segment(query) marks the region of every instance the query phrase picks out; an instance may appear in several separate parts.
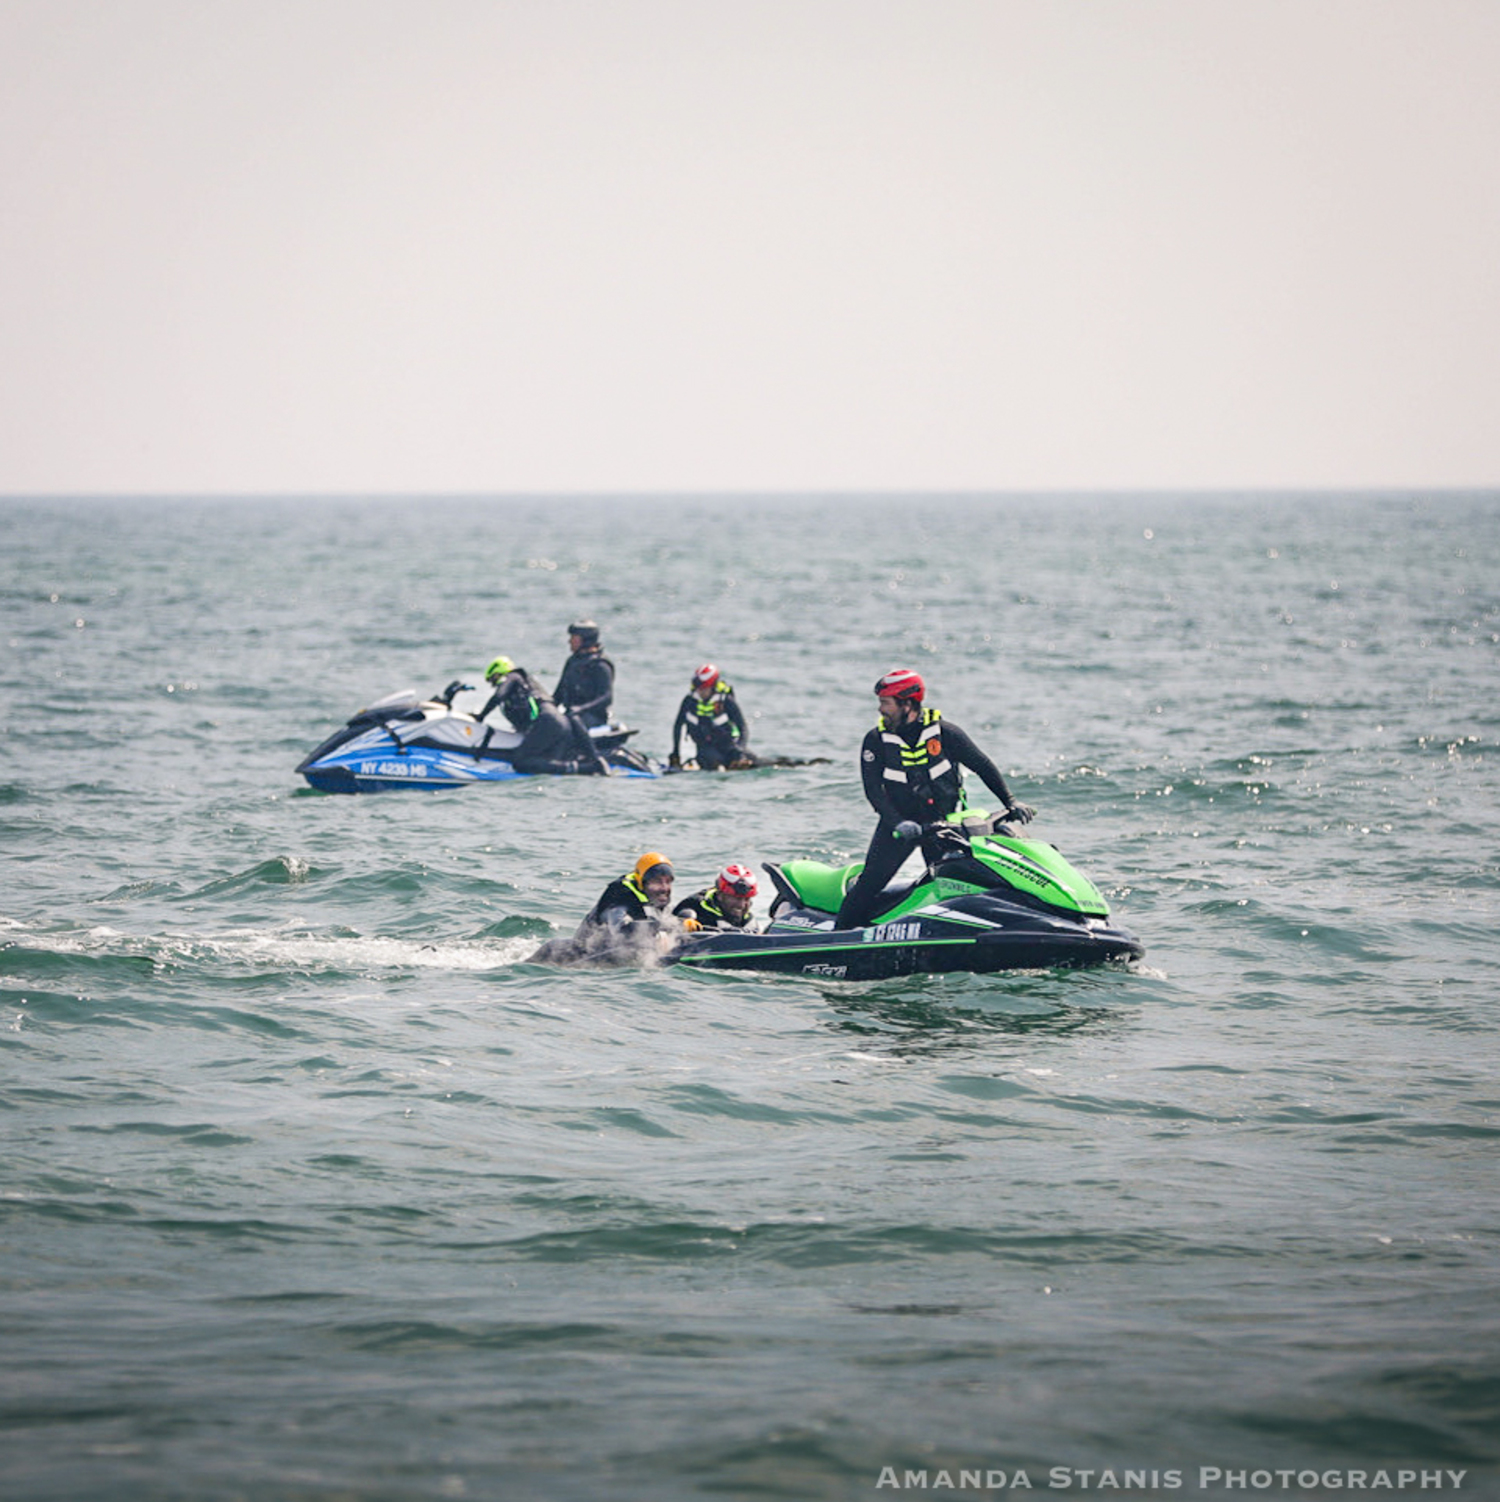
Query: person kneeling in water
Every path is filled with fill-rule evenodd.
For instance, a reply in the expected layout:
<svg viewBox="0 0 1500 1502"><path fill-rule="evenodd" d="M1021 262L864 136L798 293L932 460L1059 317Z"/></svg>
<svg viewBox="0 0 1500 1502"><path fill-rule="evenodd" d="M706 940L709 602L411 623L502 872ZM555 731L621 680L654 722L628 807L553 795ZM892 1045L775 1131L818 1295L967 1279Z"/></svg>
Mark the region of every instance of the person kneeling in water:
<svg viewBox="0 0 1500 1502"><path fill-rule="evenodd" d="M700 929L730 929L753 932L758 930L751 917L751 903L758 889L750 867L740 864L729 864L722 870L713 886L684 899L673 908L673 915L683 920L685 926L695 926Z"/></svg>
<svg viewBox="0 0 1500 1502"><path fill-rule="evenodd" d="M682 700L673 728L669 766L683 766L681 755L684 732L690 738L695 748L693 757L700 769L707 771L755 766L758 760L750 750L748 730L744 716L735 699L733 687L721 678L717 666L705 662L693 675L689 692Z"/></svg>
<svg viewBox="0 0 1500 1502"><path fill-rule="evenodd" d="M513 769L522 774L554 774L608 771L607 766L596 758L587 764L568 752L574 750L572 729L538 681L508 658L500 655L491 662L484 675L494 691L476 718L482 720L497 706L514 729L522 733L524 738L510 758Z"/></svg>
<svg viewBox="0 0 1500 1502"><path fill-rule="evenodd" d="M570 939L551 939L529 957L529 962L570 963L582 962L627 964L643 962L667 951L680 935L681 927L668 911L674 875L672 864L665 855L654 851L641 855L633 870L611 882Z"/></svg>

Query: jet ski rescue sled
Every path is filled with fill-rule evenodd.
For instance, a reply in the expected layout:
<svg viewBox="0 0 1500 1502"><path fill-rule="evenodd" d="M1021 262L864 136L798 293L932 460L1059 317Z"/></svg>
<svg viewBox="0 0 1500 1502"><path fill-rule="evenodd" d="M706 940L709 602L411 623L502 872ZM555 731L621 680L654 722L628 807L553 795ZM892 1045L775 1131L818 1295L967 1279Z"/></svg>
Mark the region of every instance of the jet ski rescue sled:
<svg viewBox="0 0 1500 1502"><path fill-rule="evenodd" d="M942 827L949 852L914 881L894 881L885 890L875 921L862 929L836 930L832 922L844 893L862 868L858 863L838 869L808 860L765 865L777 891L768 928L759 934L721 931L688 934L664 961L700 969L755 970L837 979L876 980L909 974L1091 966L1142 958L1145 946L1127 930L1112 923L1104 897L1050 844L1020 837L997 819L974 813L955 815Z"/></svg>
<svg viewBox="0 0 1500 1502"><path fill-rule="evenodd" d="M509 759L524 738L519 732L483 721L452 706L453 694L422 702L413 689L386 697L358 712L347 724L305 757L295 770L316 790L344 793L372 792L403 788L433 789L512 780L528 775L515 770ZM637 732L614 724L590 730L590 736L613 776L658 777L656 765L628 748L625 741Z"/></svg>

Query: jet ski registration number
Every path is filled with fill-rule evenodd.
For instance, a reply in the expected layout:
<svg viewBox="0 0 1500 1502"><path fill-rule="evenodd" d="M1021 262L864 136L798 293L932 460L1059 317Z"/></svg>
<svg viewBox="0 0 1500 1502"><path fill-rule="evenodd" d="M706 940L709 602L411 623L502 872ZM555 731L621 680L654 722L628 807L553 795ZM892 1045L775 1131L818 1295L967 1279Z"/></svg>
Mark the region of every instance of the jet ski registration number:
<svg viewBox="0 0 1500 1502"><path fill-rule="evenodd" d="M920 937L921 924L915 922L897 922L866 928L863 932L863 942L896 943L910 942Z"/></svg>
<svg viewBox="0 0 1500 1502"><path fill-rule="evenodd" d="M359 763L358 775L412 778L425 778L428 772L424 765L401 761L380 761Z"/></svg>

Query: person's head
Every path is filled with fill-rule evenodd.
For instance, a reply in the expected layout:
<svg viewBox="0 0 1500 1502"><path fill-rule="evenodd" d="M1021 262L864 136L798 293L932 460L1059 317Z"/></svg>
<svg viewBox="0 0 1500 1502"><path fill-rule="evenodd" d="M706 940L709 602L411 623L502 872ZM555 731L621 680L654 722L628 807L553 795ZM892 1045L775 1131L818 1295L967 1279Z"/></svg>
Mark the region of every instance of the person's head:
<svg viewBox="0 0 1500 1502"><path fill-rule="evenodd" d="M582 650L591 650L600 646L600 628L592 619L586 619L568 624L569 649L575 652Z"/></svg>
<svg viewBox="0 0 1500 1502"><path fill-rule="evenodd" d="M492 685L496 684L502 679L515 670L515 665L511 659L502 655L495 658L485 670L485 678Z"/></svg>
<svg viewBox="0 0 1500 1502"><path fill-rule="evenodd" d="M758 889L751 869L743 864L731 863L721 870L716 881L716 889L721 907L727 916L737 923L743 922L749 911L751 903Z"/></svg>
<svg viewBox="0 0 1500 1502"><path fill-rule="evenodd" d="M706 701L713 693L719 681L719 671L716 665L710 662L702 665L694 673L692 679L692 690L699 699Z"/></svg>
<svg viewBox="0 0 1500 1502"><path fill-rule="evenodd" d="M664 910L670 900L674 874L671 862L665 855L653 851L642 855L635 865L635 874L651 905Z"/></svg>
<svg viewBox="0 0 1500 1502"><path fill-rule="evenodd" d="M887 673L878 680L874 687L882 717L888 725L904 723L921 710L925 693L925 684L920 675L909 669L898 669Z"/></svg>

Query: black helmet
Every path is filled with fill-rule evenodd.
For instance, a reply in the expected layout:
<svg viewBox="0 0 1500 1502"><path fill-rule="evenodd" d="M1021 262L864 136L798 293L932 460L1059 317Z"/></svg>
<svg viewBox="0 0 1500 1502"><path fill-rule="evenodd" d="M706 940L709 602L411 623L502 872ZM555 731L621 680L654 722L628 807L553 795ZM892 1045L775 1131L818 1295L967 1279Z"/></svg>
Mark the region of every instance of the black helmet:
<svg viewBox="0 0 1500 1502"><path fill-rule="evenodd" d="M600 627L590 619L585 619L568 625L568 634L579 638L585 647L593 647L599 645L600 635Z"/></svg>

